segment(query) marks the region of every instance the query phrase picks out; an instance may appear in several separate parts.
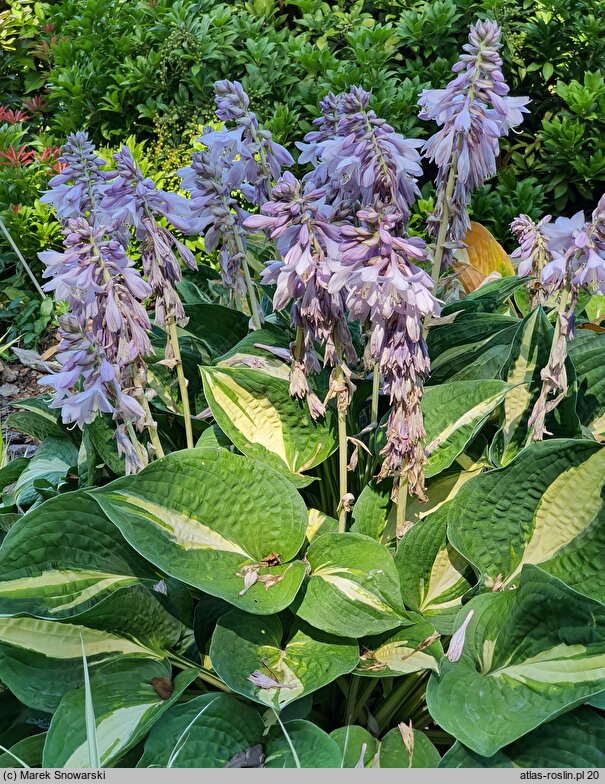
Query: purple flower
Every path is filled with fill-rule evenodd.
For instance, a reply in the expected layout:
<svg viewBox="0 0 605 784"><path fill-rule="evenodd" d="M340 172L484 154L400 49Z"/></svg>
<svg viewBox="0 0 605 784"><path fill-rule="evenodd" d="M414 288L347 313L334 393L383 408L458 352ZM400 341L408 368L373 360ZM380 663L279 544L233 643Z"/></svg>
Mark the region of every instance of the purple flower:
<svg viewBox="0 0 605 784"><path fill-rule="evenodd" d="M246 199L261 206L269 197L272 183L280 177L282 166L291 166L294 162L287 150L273 140L270 132L260 128L255 114L249 110L249 99L240 83L223 80L214 84L218 118L225 122L234 121L239 129L241 142L246 151L240 151L245 163L245 172L243 180L242 192Z"/></svg>
<svg viewBox="0 0 605 784"><path fill-rule="evenodd" d="M41 201L54 207L58 218L63 223L71 219L95 213L103 195L108 180L113 176L109 173L100 170L107 163L95 153L95 149L86 132L78 132L68 136L59 161L64 164L63 170L49 181L50 189L41 197Z"/></svg>
<svg viewBox="0 0 605 784"><path fill-rule="evenodd" d="M134 226L136 236L140 243L143 268L155 297L155 319L157 324L164 325L168 316L173 317L178 324L184 325L187 321L181 301L174 285L183 277L179 258L191 269L197 269L197 263L193 254L166 226L160 225L159 220L164 219L179 231L189 232L191 223L191 207L188 199L177 194L157 189L153 181L144 177L129 148L123 146L121 150L113 156L118 170L112 173L115 178L107 189L101 205L102 209L111 216L114 222L120 222L125 226Z"/></svg>
<svg viewBox="0 0 605 784"><path fill-rule="evenodd" d="M432 236L436 238L441 222L447 220L447 231L436 252L442 253L442 267L449 265L453 248L458 247L470 225L467 210L472 191L496 172L496 160L499 153L499 138L521 122L528 98L511 98L502 73L502 60L499 53L501 30L494 21L487 20L477 22L470 27L469 42L463 48L465 52L451 70L458 74L444 89L425 89L419 97L420 119L433 120L442 128L425 143L424 154L438 166L436 207L428 223Z"/></svg>
<svg viewBox="0 0 605 784"><path fill-rule="evenodd" d="M513 252L512 257L521 259L516 273L521 277L532 276L533 280L529 283L530 291L530 296L532 307L536 304L544 304L546 297L540 278L544 266L552 260L552 254L549 248L549 240L544 227L552 220L550 215L545 216L537 224L528 216L523 214L514 219L510 227L520 246Z"/></svg>
<svg viewBox="0 0 605 784"><path fill-rule="evenodd" d="M281 259L268 264L262 277L263 283L276 283L273 307L279 311L292 302L291 316L299 336L293 348L294 362L291 375L290 391L293 396L307 398L313 417L322 413L322 406L309 388L308 377L321 369L314 344L322 346L324 350L324 364L336 365L343 353L347 360L354 361L355 355L345 317L344 291L330 292L329 283L339 255L338 244L340 237L338 229L330 223L331 210L322 202L322 191L303 192L300 182L287 171L273 189L272 200L261 207L261 214L250 216L244 223L247 229L268 231L276 243Z"/></svg>

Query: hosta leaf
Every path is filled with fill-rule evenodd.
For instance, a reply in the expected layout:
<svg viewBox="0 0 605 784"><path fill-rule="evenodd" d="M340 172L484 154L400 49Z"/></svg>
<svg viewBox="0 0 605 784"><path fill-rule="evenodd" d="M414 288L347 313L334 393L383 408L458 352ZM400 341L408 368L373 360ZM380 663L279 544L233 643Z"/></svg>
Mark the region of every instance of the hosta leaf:
<svg viewBox="0 0 605 784"><path fill-rule="evenodd" d="M466 482L481 472L482 468L481 464L471 464L467 470L443 473L427 481L426 492L429 501L421 502L413 496L408 498L406 513L407 520L416 523L437 511L443 504L452 499Z"/></svg>
<svg viewBox="0 0 605 784"><path fill-rule="evenodd" d="M527 279L520 278L516 276L509 276L492 281L482 286L462 299L449 303L442 308L442 315L448 315L458 311L487 312L496 312L505 305L506 301L520 288L524 286Z"/></svg>
<svg viewBox="0 0 605 784"><path fill-rule="evenodd" d="M137 767L212 768L225 767L235 755L260 744L263 732L263 723L258 712L240 701L221 693L212 692L194 698L184 703L171 706L154 725L145 744L145 750Z"/></svg>
<svg viewBox="0 0 605 784"><path fill-rule="evenodd" d="M509 257L504 249L487 228L477 221L470 221L470 226L464 237L464 248L455 255L459 256L464 255L465 259L470 264L482 275L486 277L495 271L503 276L515 276L515 271Z"/></svg>
<svg viewBox="0 0 605 784"><path fill-rule="evenodd" d="M256 330L248 334L244 337L234 346L216 360L216 363L226 364L229 359L240 357L245 357L256 356L264 358L271 357L276 358L276 355L266 349L267 346L289 350L290 339L287 335L275 327L267 325L260 330Z"/></svg>
<svg viewBox="0 0 605 784"><path fill-rule="evenodd" d="M428 621L420 621L393 634L388 633L377 638L368 638L364 640L365 651L354 673L371 677L393 677L426 670L437 671L443 652L440 642L435 637L435 628Z"/></svg>
<svg viewBox="0 0 605 784"><path fill-rule="evenodd" d="M298 629L287 641L283 640L283 627L277 616L253 616L236 610L220 617L213 635L210 653L213 668L225 683L233 690L262 704L272 706L279 711L288 703L320 688L340 676L352 671L359 661L359 650L356 643L338 638L333 639L313 629ZM263 680L256 686L249 678L254 672Z"/></svg>
<svg viewBox="0 0 605 784"><path fill-rule="evenodd" d="M49 437L42 443L13 487L12 495L19 505L24 507L42 499L35 486L39 480L43 480L56 489L65 479L70 469L78 463L78 449L72 441L65 437L59 438Z"/></svg>
<svg viewBox="0 0 605 784"><path fill-rule="evenodd" d="M527 563L538 564L577 590L600 600L605 601L605 582L601 554L605 545L605 511L603 499L603 487L605 479L605 449L593 441L554 439L529 445L505 468L483 473L465 484L443 511L447 518L449 541L476 569L483 584L489 588L497 583L505 586L516 585L521 567Z"/></svg>
<svg viewBox="0 0 605 784"><path fill-rule="evenodd" d="M346 637L357 637L380 633L411 622L402 605L398 576L392 557L386 548L372 539L360 534L349 533L345 534L331 533L323 535L312 541L306 555L310 568L310 574L302 598L296 611L299 616L314 626L328 633Z"/></svg>
<svg viewBox="0 0 605 784"><path fill-rule="evenodd" d="M63 429L59 421L59 415L57 410L50 409L43 396L17 401L15 405L16 410L7 419L5 426L26 434L39 441L44 441L47 437L62 438L67 437L67 431Z"/></svg>
<svg viewBox="0 0 605 784"><path fill-rule="evenodd" d="M584 330L578 330L575 339L568 344L568 352L576 370L578 391L576 409L582 425L588 428L595 437L605 437L605 375L602 370L605 365L605 334L600 334Z"/></svg>
<svg viewBox="0 0 605 784"><path fill-rule="evenodd" d="M510 342L501 342L500 334L490 340L483 349L473 353L468 359L467 364L462 366L460 370L452 375L450 381L463 381L485 379L494 379L499 378L501 369L508 357L510 349ZM512 339L512 330L510 336Z"/></svg>
<svg viewBox="0 0 605 784"><path fill-rule="evenodd" d="M46 733L40 733L22 739L12 746L4 753L0 748L0 769L9 768L23 768L25 765L31 768L42 767L42 755L46 737ZM20 764L19 760L25 764Z"/></svg>
<svg viewBox="0 0 605 784"><path fill-rule="evenodd" d="M304 578L305 565L293 560L304 541L307 516L305 505L292 484L274 470L246 457L233 454L226 449L196 448L175 453L153 463L135 476L121 479L95 491L94 496L112 522L117 525L128 542L146 558L171 576L253 613L270 614L289 606ZM260 578L253 584L243 582L246 575Z"/></svg>
<svg viewBox="0 0 605 784"><path fill-rule="evenodd" d="M109 416L104 417L99 415L90 424L85 426L85 430L89 434L93 447L101 459L110 470L110 471L119 476L124 474L124 470L125 462L124 458L119 456L117 450L117 443L115 437L115 426L112 427Z"/></svg>
<svg viewBox="0 0 605 784"><path fill-rule="evenodd" d="M383 537L392 505L389 483L372 481L363 488L353 507L351 531L357 533L369 536L377 541L384 541ZM386 538L389 538L387 533Z"/></svg>
<svg viewBox="0 0 605 784"><path fill-rule="evenodd" d="M314 508L308 508L308 520L306 532L306 539L308 543L315 537L319 536L324 533L333 532L337 532L338 528L338 521L321 511Z"/></svg>
<svg viewBox="0 0 605 784"><path fill-rule="evenodd" d="M115 658L136 657L162 659L164 655L133 640L111 633L64 622L49 621L23 617L19 618L0 618L0 678L22 702L35 709L51 712L56 708L65 693L82 685L82 641L85 649L89 670L93 672L97 665Z"/></svg>
<svg viewBox="0 0 605 784"><path fill-rule="evenodd" d="M447 521L446 506L413 526L400 541L395 558L395 565L399 573L403 598L406 605L428 617L436 624L440 631L447 633L450 629L450 623L456 615L461 602L461 598L470 588L468 562L447 542L446 535Z"/></svg>
<svg viewBox="0 0 605 784"><path fill-rule="evenodd" d="M501 750L491 757L482 757L458 742L446 753L439 764L440 768L494 768L498 767L533 768L605 768L605 719L594 711L584 708L579 708L543 725Z"/></svg>
<svg viewBox="0 0 605 784"><path fill-rule="evenodd" d="M383 737L380 743L378 767L383 768L436 768L440 759L439 752L424 733L413 729L414 742L411 761L399 727L395 727Z"/></svg>
<svg viewBox="0 0 605 784"><path fill-rule="evenodd" d="M300 487L312 480L303 476L303 472L323 462L337 446L331 411L315 422L304 405L289 395L289 381L254 370L242 368L206 367L201 369L206 397L218 425L239 450L248 456L268 464L294 480Z"/></svg>
<svg viewBox="0 0 605 784"><path fill-rule="evenodd" d="M102 767L113 766L128 750L145 737L153 725L168 708L177 701L184 690L196 677L196 670L189 670L178 674L173 684L171 677L171 668L165 663L147 660L127 660L110 663L101 667L91 679L91 690L95 716L97 743ZM63 698L52 719L44 749L43 766L53 768L89 768L87 736L84 719L85 690L81 688L67 693Z"/></svg>
<svg viewBox="0 0 605 784"><path fill-rule="evenodd" d="M363 727L355 725L349 725L337 729L331 732L330 737L339 745L341 756L341 763L338 767L347 768L355 768L363 757L363 767L371 767L378 749L379 741L374 737Z"/></svg>
<svg viewBox="0 0 605 784"><path fill-rule="evenodd" d="M529 434L528 422L542 387L541 371L548 363L554 330L541 307L537 307L521 322L513 340L508 358L502 369L502 376L511 387L504 401L502 422L489 453L494 461L506 466L526 444ZM579 425L574 409L575 399L575 374L571 361L567 359L566 366L569 388L568 393L548 418L547 425L549 431L560 436L574 436Z"/></svg>
<svg viewBox="0 0 605 784"><path fill-rule="evenodd" d="M25 458L19 458L9 462L0 469L0 491L4 491L8 487L16 482L21 474L27 467L29 463L29 460Z"/></svg>
<svg viewBox="0 0 605 784"><path fill-rule="evenodd" d="M475 598L460 610L456 625L457 629L472 608L474 613L468 626L461 658L455 662L443 661L439 676L432 674L427 691L428 708L435 722L481 756L490 756L541 724L602 690L605 674L605 606L570 589L564 583L534 566L525 566L517 590L484 595Z"/></svg>
<svg viewBox="0 0 605 784"><path fill-rule="evenodd" d="M278 723L272 727L264 744L266 757L264 767L271 768L335 768L340 766L341 754L338 744L326 733L316 725L310 722L302 720L295 720L284 723L283 729ZM288 738L285 737L284 732L288 733Z"/></svg>
<svg viewBox="0 0 605 784"><path fill-rule="evenodd" d="M425 477L432 477L449 467L479 431L492 411L504 400L507 395L509 388L505 382L497 380L480 380L476 381L457 381L426 388L422 401L428 458L425 468Z"/></svg>
<svg viewBox="0 0 605 784"><path fill-rule="evenodd" d="M50 620L78 618L79 623L133 635L140 641L158 648L169 646L178 640L182 625L163 608L160 594L152 590L162 577L128 545L116 528L105 516L95 501L83 493L69 493L52 499L23 516L11 529L0 550L0 616L24 614Z"/></svg>
<svg viewBox="0 0 605 784"><path fill-rule="evenodd" d="M239 311L216 304L195 303L186 305L185 309L189 320L185 328L181 331L183 336L188 337L198 343L202 344L209 359L215 358L224 354L245 337L248 331L248 317Z"/></svg>

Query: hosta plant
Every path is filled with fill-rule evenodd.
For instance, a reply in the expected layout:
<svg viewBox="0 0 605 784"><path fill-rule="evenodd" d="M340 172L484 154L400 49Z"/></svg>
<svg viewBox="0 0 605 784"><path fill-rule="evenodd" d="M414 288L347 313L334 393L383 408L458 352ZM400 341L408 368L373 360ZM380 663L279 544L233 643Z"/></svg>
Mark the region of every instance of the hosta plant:
<svg viewBox="0 0 605 784"><path fill-rule="evenodd" d="M207 128L175 194L146 177L128 147L115 154L111 171L83 131L70 137L62 150L62 168L44 197L62 224L65 250L44 252L45 288L66 303L55 370L42 379L41 396L21 402L8 424L42 443L33 456L0 467L0 652L2 764L56 767L597 767L603 764L605 669L604 493L605 459L604 337L598 324L605 292L605 205L602 199L589 216L515 220L517 276L509 258L468 215L470 193L494 173L501 138L522 122L527 99L510 95L501 70L499 27L487 19L474 25L449 85L421 95L421 117L438 124L427 144L403 137L370 109L368 93L359 87L325 97L320 118L298 147L299 177L292 172L293 157L260 125L242 84L223 80L215 84L218 128ZM436 163L439 179L427 244L409 227L424 156ZM215 265L198 265L187 238L201 237ZM487 275L476 291L468 282L480 267Z"/></svg>

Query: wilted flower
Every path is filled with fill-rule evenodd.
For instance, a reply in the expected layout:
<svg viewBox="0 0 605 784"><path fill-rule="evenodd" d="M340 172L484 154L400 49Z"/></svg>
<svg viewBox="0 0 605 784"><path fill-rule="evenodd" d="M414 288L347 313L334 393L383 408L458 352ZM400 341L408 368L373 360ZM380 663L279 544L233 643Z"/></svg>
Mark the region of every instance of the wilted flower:
<svg viewBox="0 0 605 784"><path fill-rule="evenodd" d="M94 144L90 141L86 132L79 132L69 135L58 160L63 167L59 174L49 181L50 189L41 197L41 201L52 205L55 209L58 218L64 224L70 219L88 216L90 221L94 222L106 185L112 174L102 171L101 167L106 166L106 161L96 155Z"/></svg>
<svg viewBox="0 0 605 784"><path fill-rule="evenodd" d="M491 20L477 21L470 29L469 42L463 48L465 52L451 70L459 74L445 88L424 90L419 97L420 119L433 120L442 128L425 143L425 155L438 166L436 207L429 221L429 229L438 242L436 254L441 254L441 267L449 265L453 249L459 246L470 225L467 209L472 191L496 172L496 159L499 153L499 138L521 122L529 99L524 97L508 97L509 88L504 81L500 53L500 28Z"/></svg>
<svg viewBox="0 0 605 784"><path fill-rule="evenodd" d="M240 83L222 80L214 84L218 118L226 122L235 121L243 148L240 152L244 165L244 172L242 192L249 201L261 205L268 200L273 182L279 178L282 166L291 166L294 162L287 150L274 141L270 132L260 128L255 114L249 110L249 99Z"/></svg>
<svg viewBox="0 0 605 784"><path fill-rule="evenodd" d="M291 374L290 393L294 396L307 399L312 414L315 418L323 413L323 407L309 386L308 377L321 369L314 345L318 343L324 350L324 364L336 364L343 355L351 362L356 358L345 317L344 292L330 293L329 285L338 252L339 230L330 223L331 210L322 202L322 191L303 192L300 182L287 171L273 189L272 200L261 207L261 214L250 216L244 224L248 229L269 230L271 238L276 240L281 260L270 262L262 277L264 283L277 283L273 303L275 310L281 310L292 302L292 322L299 331L297 340L293 347L294 361Z"/></svg>
<svg viewBox="0 0 605 784"><path fill-rule="evenodd" d="M463 650L467 628L474 614L474 610L472 608L468 613L464 621L452 637L450 643L448 651L446 655L447 659L451 662L455 662L459 660Z"/></svg>

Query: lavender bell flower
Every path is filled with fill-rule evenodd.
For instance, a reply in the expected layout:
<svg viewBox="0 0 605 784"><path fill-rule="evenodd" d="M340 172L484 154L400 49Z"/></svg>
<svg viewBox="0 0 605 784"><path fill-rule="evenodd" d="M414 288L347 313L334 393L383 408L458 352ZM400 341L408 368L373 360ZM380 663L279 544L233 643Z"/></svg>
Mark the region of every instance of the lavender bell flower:
<svg viewBox="0 0 605 784"><path fill-rule="evenodd" d="M270 132L260 128L255 114L249 110L249 99L240 82L221 80L214 84L217 117L224 122L234 121L237 126L244 149L241 153L245 164L242 191L247 200L258 205L265 203L270 195L272 183L280 177L282 166L292 166L294 161L286 149L274 141Z"/></svg>
<svg viewBox="0 0 605 784"><path fill-rule="evenodd" d="M205 250L209 253L219 246L219 260L223 284L237 296L245 296L246 289L241 270L246 251L246 234L241 225L248 215L232 196L232 192L241 188L245 174L245 158L241 141L241 131L213 132L211 128L206 128L199 142L205 145L205 150L193 152L191 166L178 170L184 187L193 196L190 203L191 217L189 232L204 235Z"/></svg>
<svg viewBox="0 0 605 784"><path fill-rule="evenodd" d="M357 215L362 226L342 226L341 259L328 286L331 292L347 287L347 306L356 319L370 326L366 360L368 364L379 363L383 375L385 391L390 394L392 409L387 425L387 443L382 452L384 460L379 476L398 475L403 471L407 474L409 492L424 500L423 466L426 460L422 443L425 436L421 406L423 383L429 372L429 357L423 334L423 321L429 316L439 314L439 303L432 294L432 279L416 263L426 260L426 246L420 238L399 237L395 229L404 219L393 207L380 213L371 209L359 211ZM399 492L399 483L395 482L394 500Z"/></svg>
<svg viewBox="0 0 605 784"><path fill-rule="evenodd" d="M143 268L155 297L155 319L157 324L164 325L168 317L173 317L177 324L184 325L187 321L182 303L174 285L183 277L179 257L191 269L197 269L197 263L193 254L167 227L160 225L159 220L163 218L173 227L185 233L190 230L191 212L189 200L182 196L158 189L150 178L145 178L128 147L123 146L121 151L113 155L117 170L111 174L115 178L105 192L101 208L126 226L134 226L136 236L141 244L141 256Z"/></svg>
<svg viewBox="0 0 605 784"><path fill-rule="evenodd" d="M551 221L551 216L547 215L536 223L527 215L522 214L513 220L510 227L519 244L518 248L512 253L512 257L520 259L517 271L518 277L532 276L529 286L530 290L530 301L532 308L537 304L544 304L546 300L546 293L541 281L541 276L544 266L552 260L552 254L549 248L549 239L543 227Z"/></svg>
<svg viewBox="0 0 605 784"><path fill-rule="evenodd" d="M94 145L88 138L88 134L81 131L68 136L59 160L66 167L49 181L50 188L41 198L41 202L53 205L60 222L64 224L71 219L94 214L103 196L107 181L112 178L112 174L102 171L101 167L106 166L106 161L96 155Z"/></svg>
<svg viewBox="0 0 605 784"><path fill-rule="evenodd" d="M525 97L508 97L509 90L502 73L502 60L499 53L501 30L492 20L477 21L470 29L469 41L463 48L465 52L451 70L458 74L444 89L425 89L419 97L420 119L433 120L442 128L425 143L425 155L438 166L436 207L428 222L431 235L437 239L436 258L442 268L450 265L453 248L459 247L470 225L468 210L472 191L496 172L496 160L499 153L499 139L520 123L529 99Z"/></svg>
<svg viewBox="0 0 605 784"><path fill-rule="evenodd" d="M565 363L567 355L567 341L574 337L574 311L580 289L605 295L605 194L600 200L589 221L585 221L584 212L578 212L571 218L558 218L554 223L545 225L543 231L549 238L549 251L552 259L543 267L541 278L543 285L549 293L559 292L559 310L548 363L541 373L543 385L529 420L533 440L541 440L547 432L545 424L546 415L553 411L566 394L568 387Z"/></svg>
<svg viewBox="0 0 605 784"><path fill-rule="evenodd" d="M263 283L277 283L273 303L275 310L281 310L292 302L292 321L298 332L297 340L293 347L294 360L291 373L290 392L293 396L307 399L310 411L314 418L323 414L324 407L309 386L308 377L321 369L315 347L316 342L324 348L324 364L336 365L343 353L348 362L356 359L345 315L344 292L329 293L329 284L334 264L338 256L339 230L330 223L331 211L322 201L322 191L303 192L300 182L287 171L272 190L272 200L261 207L261 214L250 216L243 225L252 230L268 230L272 239L277 240L277 246L281 259L269 264L262 277Z"/></svg>

